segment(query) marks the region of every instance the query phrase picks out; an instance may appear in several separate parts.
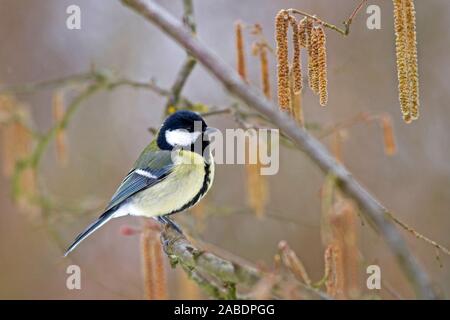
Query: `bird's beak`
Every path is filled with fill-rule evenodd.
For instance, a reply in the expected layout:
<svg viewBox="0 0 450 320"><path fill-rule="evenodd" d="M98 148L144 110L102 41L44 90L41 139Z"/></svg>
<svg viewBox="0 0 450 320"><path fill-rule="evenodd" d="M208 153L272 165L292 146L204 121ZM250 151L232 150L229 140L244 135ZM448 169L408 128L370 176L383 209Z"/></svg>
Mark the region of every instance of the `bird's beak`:
<svg viewBox="0 0 450 320"><path fill-rule="evenodd" d="M207 127L205 131L205 134L208 135L208 136L218 132L220 132L219 129L212 127Z"/></svg>

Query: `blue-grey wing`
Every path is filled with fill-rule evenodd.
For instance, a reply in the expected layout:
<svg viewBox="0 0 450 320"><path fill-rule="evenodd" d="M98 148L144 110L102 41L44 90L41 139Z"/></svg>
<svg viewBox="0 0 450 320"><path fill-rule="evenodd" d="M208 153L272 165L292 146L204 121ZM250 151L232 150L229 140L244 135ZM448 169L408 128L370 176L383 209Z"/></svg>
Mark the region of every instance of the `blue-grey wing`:
<svg viewBox="0 0 450 320"><path fill-rule="evenodd" d="M154 152L146 155L147 159L146 164L142 164L138 167L132 169L124 179L112 198L106 210L118 205L140 191L147 189L155 185L164 180L164 179L173 170L173 163L170 156L170 152L162 151Z"/></svg>

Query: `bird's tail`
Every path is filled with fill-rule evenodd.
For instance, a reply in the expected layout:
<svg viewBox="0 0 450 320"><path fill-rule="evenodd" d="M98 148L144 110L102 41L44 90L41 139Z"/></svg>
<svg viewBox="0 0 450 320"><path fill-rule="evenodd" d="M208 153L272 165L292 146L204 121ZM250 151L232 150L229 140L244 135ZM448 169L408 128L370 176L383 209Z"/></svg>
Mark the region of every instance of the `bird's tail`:
<svg viewBox="0 0 450 320"><path fill-rule="evenodd" d="M73 250L85 239L91 234L95 231L112 218L114 213L115 213L115 208L111 208L103 213L99 218L88 226L83 232L78 235L74 241L66 251L64 255L65 256L66 256Z"/></svg>

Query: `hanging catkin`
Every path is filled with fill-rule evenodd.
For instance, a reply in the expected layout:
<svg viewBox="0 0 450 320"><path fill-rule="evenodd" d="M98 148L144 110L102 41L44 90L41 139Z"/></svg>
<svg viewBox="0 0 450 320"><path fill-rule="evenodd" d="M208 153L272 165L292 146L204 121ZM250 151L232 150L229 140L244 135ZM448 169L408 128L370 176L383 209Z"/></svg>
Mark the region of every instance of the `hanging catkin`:
<svg viewBox="0 0 450 320"><path fill-rule="evenodd" d="M306 45L307 49L308 47L308 50L311 44L311 35L313 26L313 22L314 23L312 19L308 17L303 18L306 19L304 23L305 27Z"/></svg>
<svg viewBox="0 0 450 320"><path fill-rule="evenodd" d="M393 0L394 8L394 22L396 38L396 50L399 98L403 119L408 123L418 118L419 96L418 73L415 16L414 4L412 0Z"/></svg>
<svg viewBox="0 0 450 320"><path fill-rule="evenodd" d="M342 250L340 246L334 243L329 245L326 249L325 254L325 272L327 275L326 286L327 290L327 294L336 299L342 299L344 296L344 284L345 278L343 266L343 260Z"/></svg>
<svg viewBox="0 0 450 320"><path fill-rule="evenodd" d="M301 60L300 45L298 29L298 24L294 17L290 15L289 19L292 30L292 46L294 50L293 57L292 69L293 75L293 93L296 94L300 93L302 89L302 79Z"/></svg>
<svg viewBox="0 0 450 320"><path fill-rule="evenodd" d="M257 42L252 45L252 55L259 57L260 63L260 70L262 90L266 98L270 100L271 98L270 78L269 75L269 66L267 52L268 48L266 42L260 41L262 42Z"/></svg>
<svg viewBox="0 0 450 320"><path fill-rule="evenodd" d="M288 36L289 16L286 10L281 10L277 15L275 19L276 38L277 46L277 73L278 77L277 81L278 93L278 102L280 109L284 110L288 109L290 104L289 81L288 47Z"/></svg>
<svg viewBox="0 0 450 320"><path fill-rule="evenodd" d="M247 81L247 74L245 58L244 45L242 29L242 23L236 21L235 26L235 37L236 43L237 65L237 70L239 74L244 81Z"/></svg>
<svg viewBox="0 0 450 320"><path fill-rule="evenodd" d="M307 29L307 19L305 16L298 24L298 30L299 40L300 46L307 49L308 45L308 38L306 27Z"/></svg>
<svg viewBox="0 0 450 320"><path fill-rule="evenodd" d="M310 41L308 51L308 69L309 85L311 89L315 94L319 94L319 54L319 40L317 28L313 26L311 33Z"/></svg>
<svg viewBox="0 0 450 320"><path fill-rule="evenodd" d="M321 106L326 106L328 100L327 79L327 64L326 43L326 39L324 30L322 26L317 27L318 57L317 55L318 63L317 62L318 69L317 74L318 72L319 92L319 101Z"/></svg>
<svg viewBox="0 0 450 320"><path fill-rule="evenodd" d="M247 194L247 201L249 206L258 218L262 218L264 216L266 207L268 203L268 199L269 195L268 190L268 181L261 173L262 167L263 167L259 154L265 154L266 150L261 150L262 148L266 148L267 141L263 140L255 131L250 134L255 134L257 141L257 148L252 148L251 139L246 142L246 153L248 156L248 161L245 166L246 170ZM257 163L252 163L250 159L255 159Z"/></svg>
<svg viewBox="0 0 450 320"><path fill-rule="evenodd" d="M384 146L385 154L388 155L392 155L396 153L396 146L394 132L393 128L392 121L389 115L383 115L380 119L380 124L382 129L383 135Z"/></svg>
<svg viewBox="0 0 450 320"><path fill-rule="evenodd" d="M406 122L410 122L411 120L409 107L408 84L407 64L406 43L406 32L404 14L404 4L403 0L394 0L394 19L396 38L396 47L398 84L399 98L401 110L403 117Z"/></svg>
<svg viewBox="0 0 450 320"><path fill-rule="evenodd" d="M141 235L141 253L142 265L144 280L144 288L145 298L149 300L164 300L168 298L167 289L166 276L162 248L156 233L147 226L145 225Z"/></svg>
<svg viewBox="0 0 450 320"><path fill-rule="evenodd" d="M267 49L266 46L261 46L259 53L261 68L261 75L263 92L267 99L271 100L271 91L270 84L269 69L267 53Z"/></svg>
<svg viewBox="0 0 450 320"><path fill-rule="evenodd" d="M262 217L267 203L267 181L260 173L262 166L258 152L259 149L255 150L250 148L250 140L245 145L247 155L251 152L257 152L253 155L257 162L255 163L246 162L245 169L246 167L247 197L248 203L258 217ZM268 65L265 43L260 42L255 44L252 49L253 56L259 53L261 65L261 72L263 91L266 97L270 100L270 89ZM238 31L237 27L236 33L238 60L237 68L242 65L245 58L245 54L243 48L243 37L242 30ZM258 143L256 148L261 148L263 147L257 135ZM238 72L242 77L247 72ZM257 32L261 33L261 29L259 26Z"/></svg>
<svg viewBox="0 0 450 320"><path fill-rule="evenodd" d="M294 92L293 83L294 85L294 79L292 70L291 69L290 76L290 84L291 100L290 107L289 111L293 117L302 128L304 125L304 118L302 104L302 96L301 91L297 93Z"/></svg>
<svg viewBox="0 0 450 320"><path fill-rule="evenodd" d="M409 82L410 86L410 109L411 119L414 120L418 119L419 113L419 84L417 51L416 28L416 24L415 9L413 0L407 0L405 3L405 7L406 15L405 15L407 31L408 51L408 62L407 62Z"/></svg>

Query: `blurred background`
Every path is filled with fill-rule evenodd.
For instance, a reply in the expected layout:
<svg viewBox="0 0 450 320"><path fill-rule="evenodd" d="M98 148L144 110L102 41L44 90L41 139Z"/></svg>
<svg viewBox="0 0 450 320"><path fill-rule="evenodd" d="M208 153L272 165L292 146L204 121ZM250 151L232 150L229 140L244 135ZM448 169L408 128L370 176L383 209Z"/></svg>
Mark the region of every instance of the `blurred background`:
<svg viewBox="0 0 450 320"><path fill-rule="evenodd" d="M101 210L142 149L152 137L147 128L158 126L162 122L166 99L146 90L125 87L109 91L101 91L85 100L72 118L67 129L67 163L63 165L55 158L55 143L51 141L39 167L39 187L60 207L44 220L35 209L19 208L12 200L11 177L0 177L0 299L142 299L143 293L139 236L122 236L119 231L122 225L140 226L140 219L127 217L107 224L79 247L70 259L64 259L61 251ZM326 127L352 118L359 113L388 114L392 118L397 146L396 154L388 157L383 150L383 136L377 123L357 123L346 130L342 148L343 161L357 179L401 219L419 231L446 246L450 246L450 143L449 109L450 33L450 2L443 0L416 1L421 101L421 115L419 120L407 125L402 120L398 101L392 9L392 1L376 1L381 8L382 30L367 30L365 7L354 22L348 38L327 29L329 100L327 108L320 107L317 98L307 89L302 100L306 121ZM91 68L112 70L122 76L138 81L147 81L153 77L162 88L169 88L185 57L185 52L156 28L116 1L58 0L0 0L0 83L2 87L37 82L88 72ZM215 183L205 200L203 225L197 228L192 222L192 215L175 219L195 231L196 237L255 263L270 267L279 241L286 240L302 261L314 281L322 278L324 261L320 227L321 207L320 190L325 178L318 168L299 151L281 146L279 174L268 177L269 201L263 217L257 218L247 204L244 165L218 165ZM277 0L209 1L193 0L198 36L228 64L235 66L234 21L240 20L249 25L259 22L270 45L274 46L274 17L281 8L295 8L317 15L327 21L338 24L348 17L359 1L308 0L286 1ZM357 243L362 256L358 271L362 297L413 298L414 293L384 242L367 223L362 225L357 217ZM182 92L192 101L225 108L235 101L201 65L197 65ZM442 254L438 262L435 249L402 231L410 247L432 279L438 291L447 298L450 294L450 258ZM34 129L45 133L53 124L52 107L53 89L44 89L15 95L26 106ZM182 273L167 266L170 298L190 298L203 296L188 289ZM383 282L396 292L369 292L365 287L367 264L380 264ZM249 81L259 87L259 61L250 54L252 37L247 30L245 35ZM82 290L66 289L66 266L75 263L82 268ZM73 3L81 8L81 30L68 30L66 8ZM209 117L208 123L221 129L238 127L230 115ZM182 1L157 1L178 17L182 15ZM275 56L269 55L272 94L275 98Z"/></svg>

